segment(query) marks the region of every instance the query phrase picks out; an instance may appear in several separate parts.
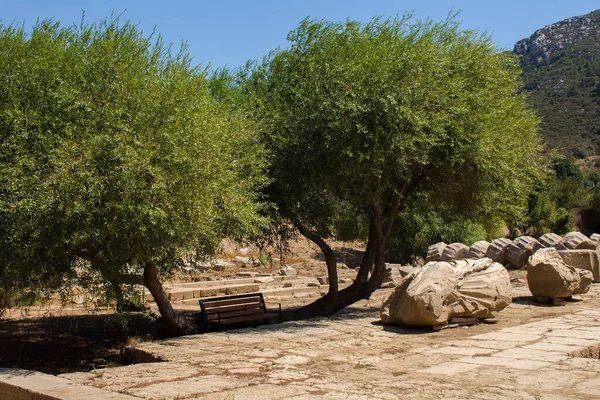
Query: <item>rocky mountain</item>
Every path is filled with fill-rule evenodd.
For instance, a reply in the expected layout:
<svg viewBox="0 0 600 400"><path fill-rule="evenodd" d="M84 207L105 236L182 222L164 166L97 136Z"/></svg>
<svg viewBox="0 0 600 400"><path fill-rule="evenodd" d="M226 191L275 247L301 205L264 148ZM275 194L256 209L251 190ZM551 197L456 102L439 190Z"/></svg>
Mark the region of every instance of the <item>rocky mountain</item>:
<svg viewBox="0 0 600 400"><path fill-rule="evenodd" d="M517 42L513 52L520 55L525 89L530 92L532 102L542 119L542 133L549 146L558 148L562 153L575 155L579 159L591 154L600 154L600 9L583 16L574 17L555 23L538 30L530 37Z"/></svg>

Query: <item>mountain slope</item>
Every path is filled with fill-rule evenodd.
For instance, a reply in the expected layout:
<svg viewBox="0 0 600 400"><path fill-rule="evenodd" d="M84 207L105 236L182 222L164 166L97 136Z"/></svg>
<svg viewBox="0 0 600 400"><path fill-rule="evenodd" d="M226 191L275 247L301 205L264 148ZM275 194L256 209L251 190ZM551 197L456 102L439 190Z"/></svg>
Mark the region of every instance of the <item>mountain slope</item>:
<svg viewBox="0 0 600 400"><path fill-rule="evenodd" d="M600 9L589 14L564 20L538 30L531 37L517 42L514 48L515 53L522 55L521 62L525 87L530 92L533 104L543 119L541 129L546 142L552 147L558 147L561 152L582 158L590 154L600 154Z"/></svg>

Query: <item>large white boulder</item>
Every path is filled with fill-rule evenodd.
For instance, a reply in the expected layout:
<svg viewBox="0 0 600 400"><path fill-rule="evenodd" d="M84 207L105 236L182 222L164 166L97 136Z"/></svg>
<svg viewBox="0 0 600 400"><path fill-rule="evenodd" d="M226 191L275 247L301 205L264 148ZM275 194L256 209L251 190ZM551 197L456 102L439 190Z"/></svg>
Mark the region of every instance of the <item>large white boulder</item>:
<svg viewBox="0 0 600 400"><path fill-rule="evenodd" d="M297 271L293 267L286 265L282 265L279 270L279 274L285 276L297 276Z"/></svg>
<svg viewBox="0 0 600 400"><path fill-rule="evenodd" d="M527 267L527 278L530 291L535 296L547 298L566 298L573 294L584 293L588 291L592 280L592 272L587 270L575 268L566 264L559 253L555 248L546 248L537 251L529 260Z"/></svg>
<svg viewBox="0 0 600 400"><path fill-rule="evenodd" d="M384 323L401 324L412 326L431 326L447 324L449 319L455 317L464 317L485 318L491 316L493 312L500 311L512 302L511 293L510 277L505 267L488 258L459 260L448 262L434 262L428 263L403 279L396 288L390 297L384 302L381 312L381 319Z"/></svg>
<svg viewBox="0 0 600 400"><path fill-rule="evenodd" d="M592 272L593 278L592 282L599 283L600 281L600 254L595 250L560 250L558 253L567 265L575 268L587 270Z"/></svg>

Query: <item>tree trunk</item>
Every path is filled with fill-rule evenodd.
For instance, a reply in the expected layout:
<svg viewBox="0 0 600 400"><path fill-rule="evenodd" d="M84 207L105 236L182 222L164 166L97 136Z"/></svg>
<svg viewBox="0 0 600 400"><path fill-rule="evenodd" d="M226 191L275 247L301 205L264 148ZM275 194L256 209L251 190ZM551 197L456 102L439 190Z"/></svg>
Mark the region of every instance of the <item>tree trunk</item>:
<svg viewBox="0 0 600 400"><path fill-rule="evenodd" d="M339 289L337 269L337 260L333 251L329 245L324 240L301 224L295 224L301 234L318 245L324 255L327 267L329 286L328 293L322 297L310 304L301 308L284 312L282 316L282 320L287 321L305 319L318 316L330 315L334 312L333 308L337 300Z"/></svg>
<svg viewBox="0 0 600 400"><path fill-rule="evenodd" d="M381 286L384 277L385 263L385 251L388 239L391 234L393 224L399 209L399 201L394 201L383 217L381 211L376 205L372 209L368 240L359 271L355 280L350 286L340 291L338 290L337 279L336 260L332 250L323 239L301 226L297 227L304 236L318 245L324 254L328 266L330 289L326 295L310 304L299 309L286 312L283 317L285 321L304 319L320 316L330 315L363 299L369 299L372 293ZM332 282L335 278L335 290L332 290ZM382 218L386 221L382 226ZM373 273L369 279L369 272Z"/></svg>
<svg viewBox="0 0 600 400"><path fill-rule="evenodd" d="M144 264L144 283L152 295L157 305L165 325L168 330L171 334L179 336L191 333L193 331L193 327L188 325L185 318L181 314L174 310L168 298L158 277L158 271L155 265L151 262Z"/></svg>
<svg viewBox="0 0 600 400"><path fill-rule="evenodd" d="M338 291L337 261L334 253L330 246L321 238L317 235L306 228L301 224L296 224L297 227L301 234L319 246L325 258L327 268L329 283L329 287L328 294L335 298Z"/></svg>

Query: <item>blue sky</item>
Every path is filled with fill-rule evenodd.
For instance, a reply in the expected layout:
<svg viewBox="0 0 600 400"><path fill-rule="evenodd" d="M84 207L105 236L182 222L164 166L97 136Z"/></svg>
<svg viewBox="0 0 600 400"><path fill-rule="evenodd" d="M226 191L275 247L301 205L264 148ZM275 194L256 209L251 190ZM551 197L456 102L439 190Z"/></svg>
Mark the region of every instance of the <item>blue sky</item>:
<svg viewBox="0 0 600 400"><path fill-rule="evenodd" d="M348 18L366 22L376 15L392 16L413 10L418 20L430 17L435 20L444 19L451 10L462 10L458 20L463 21L462 27L466 29L477 29L488 32L499 47L511 49L517 40L530 36L536 29L569 17L586 14L600 7L598 0L545 1L535 0L509 1L469 0L423 0L419 1L373 0L279 0L181 1L129 0L0 0L0 19L5 23L17 22L29 27L39 18L54 18L65 24L80 21L82 10L86 10L86 21L94 22L109 16L111 12L124 13L124 18L139 24L142 29L149 34L155 26L166 41L178 44L185 39L196 63L216 67L244 65L247 60L259 60L272 49L278 46L286 46L286 36L304 17L342 21Z"/></svg>

